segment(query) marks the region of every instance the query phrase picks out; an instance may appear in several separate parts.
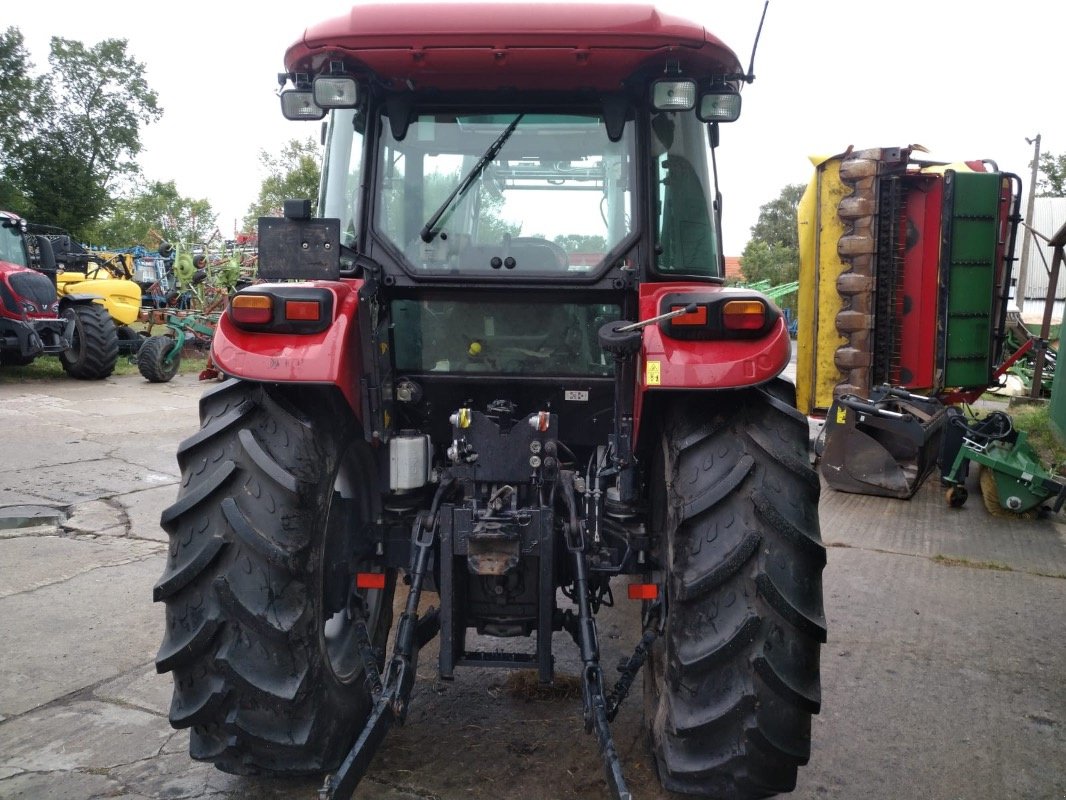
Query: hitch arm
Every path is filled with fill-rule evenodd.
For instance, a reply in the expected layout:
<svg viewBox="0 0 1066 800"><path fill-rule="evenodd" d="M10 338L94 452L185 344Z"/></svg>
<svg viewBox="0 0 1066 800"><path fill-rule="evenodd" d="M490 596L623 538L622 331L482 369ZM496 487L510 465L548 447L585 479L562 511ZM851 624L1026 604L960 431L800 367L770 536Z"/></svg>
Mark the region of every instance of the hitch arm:
<svg viewBox="0 0 1066 800"><path fill-rule="evenodd" d="M571 474L566 474L561 481L565 503L570 514L567 537L567 545L574 561L574 597L578 607L576 631L572 631L579 647L583 664L582 685L584 719L586 732L595 731L605 770L607 784L614 800L632 800L632 795L627 786L622 772L621 761L610 730L609 700L605 691L595 620L590 609L588 582L588 572L584 538L578 522Z"/></svg>
<svg viewBox="0 0 1066 800"><path fill-rule="evenodd" d="M382 680L374 667L366 667L366 680L374 702L362 731L336 773L327 776L319 794L320 800L349 800L370 765L377 750L394 722L401 724L405 721L415 680L419 650L440 631L440 610L432 609L419 618L418 606L438 526L437 511L441 500L455 480L447 474L442 479L429 512L419 514L414 524L413 536L414 552L410 585L404 611L397 626L393 653ZM357 638L364 664L372 665L375 658L364 623L360 620Z"/></svg>

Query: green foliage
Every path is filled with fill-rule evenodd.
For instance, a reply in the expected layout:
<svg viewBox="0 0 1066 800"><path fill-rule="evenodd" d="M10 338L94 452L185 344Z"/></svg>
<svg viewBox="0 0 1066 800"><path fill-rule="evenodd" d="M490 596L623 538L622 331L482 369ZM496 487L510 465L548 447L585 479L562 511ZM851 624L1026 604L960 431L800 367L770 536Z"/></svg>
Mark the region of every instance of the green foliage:
<svg viewBox="0 0 1066 800"><path fill-rule="evenodd" d="M190 244L206 241L215 229L217 216L206 199L194 199L180 196L173 181L148 183L142 186L131 196L117 201L110 215L95 228L91 240L114 247L126 247L138 244L153 246L164 240L176 244Z"/></svg>
<svg viewBox="0 0 1066 800"><path fill-rule="evenodd" d="M1037 197L1066 197L1066 154L1041 153L1039 161L1039 171L1037 183Z"/></svg>
<svg viewBox="0 0 1066 800"><path fill-rule="evenodd" d="M18 28L10 27L0 35L0 165L2 167L4 155L12 152L20 142L24 131L38 122L42 112L39 101L44 92L44 79L31 74L33 66L24 45L24 38Z"/></svg>
<svg viewBox="0 0 1066 800"><path fill-rule="evenodd" d="M765 280L774 285L795 281L798 276L798 260L796 251L779 243L770 243L752 238L746 246L741 257L742 271L746 282L752 283Z"/></svg>
<svg viewBox="0 0 1066 800"><path fill-rule="evenodd" d="M258 224L258 218L262 216L280 216L285 199L311 199L313 216L316 212L320 177L319 156L319 147L312 138L302 141L293 138L283 148L279 156L273 156L265 151L260 151L260 161L267 174L262 182L257 200L249 206L243 222L245 231L256 231Z"/></svg>
<svg viewBox="0 0 1066 800"><path fill-rule="evenodd" d="M806 187L801 184L792 184L784 187L777 198L761 207L757 222L751 229L751 237L740 258L741 270L746 281L750 283L767 279L773 286L798 280L799 268L799 258L797 216L798 205ZM780 305L795 312L796 294L781 299Z"/></svg>
<svg viewBox="0 0 1066 800"><path fill-rule="evenodd" d="M779 244L787 248L798 249L797 209L806 187L802 184L791 184L784 187L777 198L760 207L760 212L757 222L751 229L752 239L771 244Z"/></svg>
<svg viewBox="0 0 1066 800"><path fill-rule="evenodd" d="M15 209L33 222L57 226L81 236L89 223L90 208L94 215L111 203L108 193L88 164L68 149L67 135L62 131L45 131L19 147L21 164L34 164L32 179L24 181L19 189L23 203Z"/></svg>
<svg viewBox="0 0 1066 800"><path fill-rule="evenodd" d="M1030 405L1019 405L1010 409L1013 424L1016 429L1027 433L1029 444L1040 458L1042 463L1052 471L1061 472L1066 466L1066 444L1056 434L1050 418L1048 405L1041 403Z"/></svg>
<svg viewBox="0 0 1066 800"><path fill-rule="evenodd" d="M10 208L35 222L63 227L82 239L106 212L121 181L137 172L135 158L142 148L140 138L141 126L158 119L163 114L144 78L144 66L128 55L126 39L107 39L90 48L76 41L52 37L49 59L50 72L35 78L19 30L10 27L0 38L0 129L5 130L0 146L0 196Z"/></svg>
<svg viewBox="0 0 1066 800"><path fill-rule="evenodd" d="M603 236L593 235L568 234L556 236L553 241L569 253L603 253L607 250L606 240Z"/></svg>

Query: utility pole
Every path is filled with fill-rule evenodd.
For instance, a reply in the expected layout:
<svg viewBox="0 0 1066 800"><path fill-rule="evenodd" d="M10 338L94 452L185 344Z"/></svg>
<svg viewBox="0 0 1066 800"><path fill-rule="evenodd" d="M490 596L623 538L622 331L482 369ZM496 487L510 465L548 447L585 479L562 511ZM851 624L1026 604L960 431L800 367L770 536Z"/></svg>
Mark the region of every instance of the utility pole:
<svg viewBox="0 0 1066 800"><path fill-rule="evenodd" d="M1034 145L1034 155L1032 165L1031 177L1024 231L1015 294L1015 302L1024 317L1024 307L1026 296L1029 248L1032 237L1030 227L1033 223L1034 205L1038 175L1041 139L1039 132L1034 139L1026 138L1027 143Z"/></svg>

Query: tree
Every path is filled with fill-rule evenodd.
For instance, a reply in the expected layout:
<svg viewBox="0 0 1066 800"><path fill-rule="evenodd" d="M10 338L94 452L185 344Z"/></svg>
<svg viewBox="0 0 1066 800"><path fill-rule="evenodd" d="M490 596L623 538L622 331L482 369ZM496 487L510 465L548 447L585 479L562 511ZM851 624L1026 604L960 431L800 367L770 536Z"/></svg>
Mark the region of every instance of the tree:
<svg viewBox="0 0 1066 800"><path fill-rule="evenodd" d="M26 205L26 199L21 187L14 179L14 154L26 136L26 131L36 126L41 113L39 99L43 94L43 79L31 76L33 65L24 46L24 38L18 28L10 27L0 35L0 208L18 211Z"/></svg>
<svg viewBox="0 0 1066 800"><path fill-rule="evenodd" d="M606 251L607 246L605 237L596 235L563 234L555 237L554 242L562 247L569 253L602 253Z"/></svg>
<svg viewBox="0 0 1066 800"><path fill-rule="evenodd" d="M1066 154L1041 153L1039 161L1039 176L1037 182L1037 197L1066 197Z"/></svg>
<svg viewBox="0 0 1066 800"><path fill-rule="evenodd" d="M44 79L31 76L33 65L24 46L24 38L18 28L10 27L0 35L0 168L6 154L10 154L22 140L24 131L38 122L42 112L39 102L45 87Z"/></svg>
<svg viewBox="0 0 1066 800"><path fill-rule="evenodd" d="M756 224L750 229L752 239L772 244L776 243L789 248L798 249L797 209L806 187L802 184L791 184L785 186L776 199L760 207L760 213Z"/></svg>
<svg viewBox="0 0 1066 800"><path fill-rule="evenodd" d="M0 39L0 84L5 82L24 94L14 96L25 106L20 112L0 106L0 123L11 124L20 132L3 143L10 147L2 158L0 183L5 197L16 200L14 209L35 222L65 227L78 237L84 236L108 208L122 181L137 173L136 157L141 150L140 127L161 117L156 95L144 80L144 65L127 55L125 39L107 39L90 48L79 42L52 37L49 59L51 72L38 78L30 77L30 65L17 29L9 29Z"/></svg>
<svg viewBox="0 0 1066 800"><path fill-rule="evenodd" d="M751 229L751 237L740 258L741 270L747 282L769 280L772 286L797 280L799 272L799 258L797 216L799 202L806 188L803 184L785 185L776 199L760 207L760 213L756 223ZM795 310L795 294L780 299L779 304L784 308Z"/></svg>
<svg viewBox="0 0 1066 800"><path fill-rule="evenodd" d="M256 230L259 217L280 215L285 199L310 199L312 204L312 215L316 212L320 176L319 159L319 147L312 138L301 141L293 138L283 148L279 156L272 156L264 150L260 151L260 161L267 173L261 185L257 200L250 205L243 222L245 230Z"/></svg>
<svg viewBox="0 0 1066 800"><path fill-rule="evenodd" d="M206 199L194 199L180 196L173 181L147 183L132 195L116 202L110 216L95 229L92 240L116 247L125 247L138 244L157 245L162 240L185 245L206 241L215 229L217 216Z"/></svg>

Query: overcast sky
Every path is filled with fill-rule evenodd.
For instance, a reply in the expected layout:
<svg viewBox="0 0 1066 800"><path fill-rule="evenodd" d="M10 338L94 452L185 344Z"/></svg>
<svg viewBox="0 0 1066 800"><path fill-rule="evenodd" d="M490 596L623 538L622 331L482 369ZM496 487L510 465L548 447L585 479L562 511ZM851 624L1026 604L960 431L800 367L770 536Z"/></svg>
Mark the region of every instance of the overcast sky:
<svg viewBox="0 0 1066 800"><path fill-rule="evenodd" d="M951 0L810 0L772 0L755 63L756 82L744 88L742 119L723 129L719 161L725 213L725 250L730 256L741 253L761 205L775 198L786 183L807 183L812 173L809 155L919 143L944 160L993 159L1003 170L1020 174L1028 192L1031 147L1025 140L1041 132L1044 152L1066 153L1066 109L1062 101L1066 66L1057 42L1066 28L1066 3L1031 0L984 4ZM290 138L317 137L318 124L283 121L274 91L284 52L308 25L346 12L350 0L238 3L198 0L157 4L24 0L4 5L0 25L20 28L37 69L46 68L49 37L55 35L92 45L104 38L127 38L132 54L146 65L148 84L158 93L164 116L143 130L142 169L151 180L175 180L181 194L208 200L219 214L218 225L227 237L255 198L263 175L258 159L261 149L276 155ZM661 0L660 9L696 20L732 47L746 66L763 0L702 1Z"/></svg>

